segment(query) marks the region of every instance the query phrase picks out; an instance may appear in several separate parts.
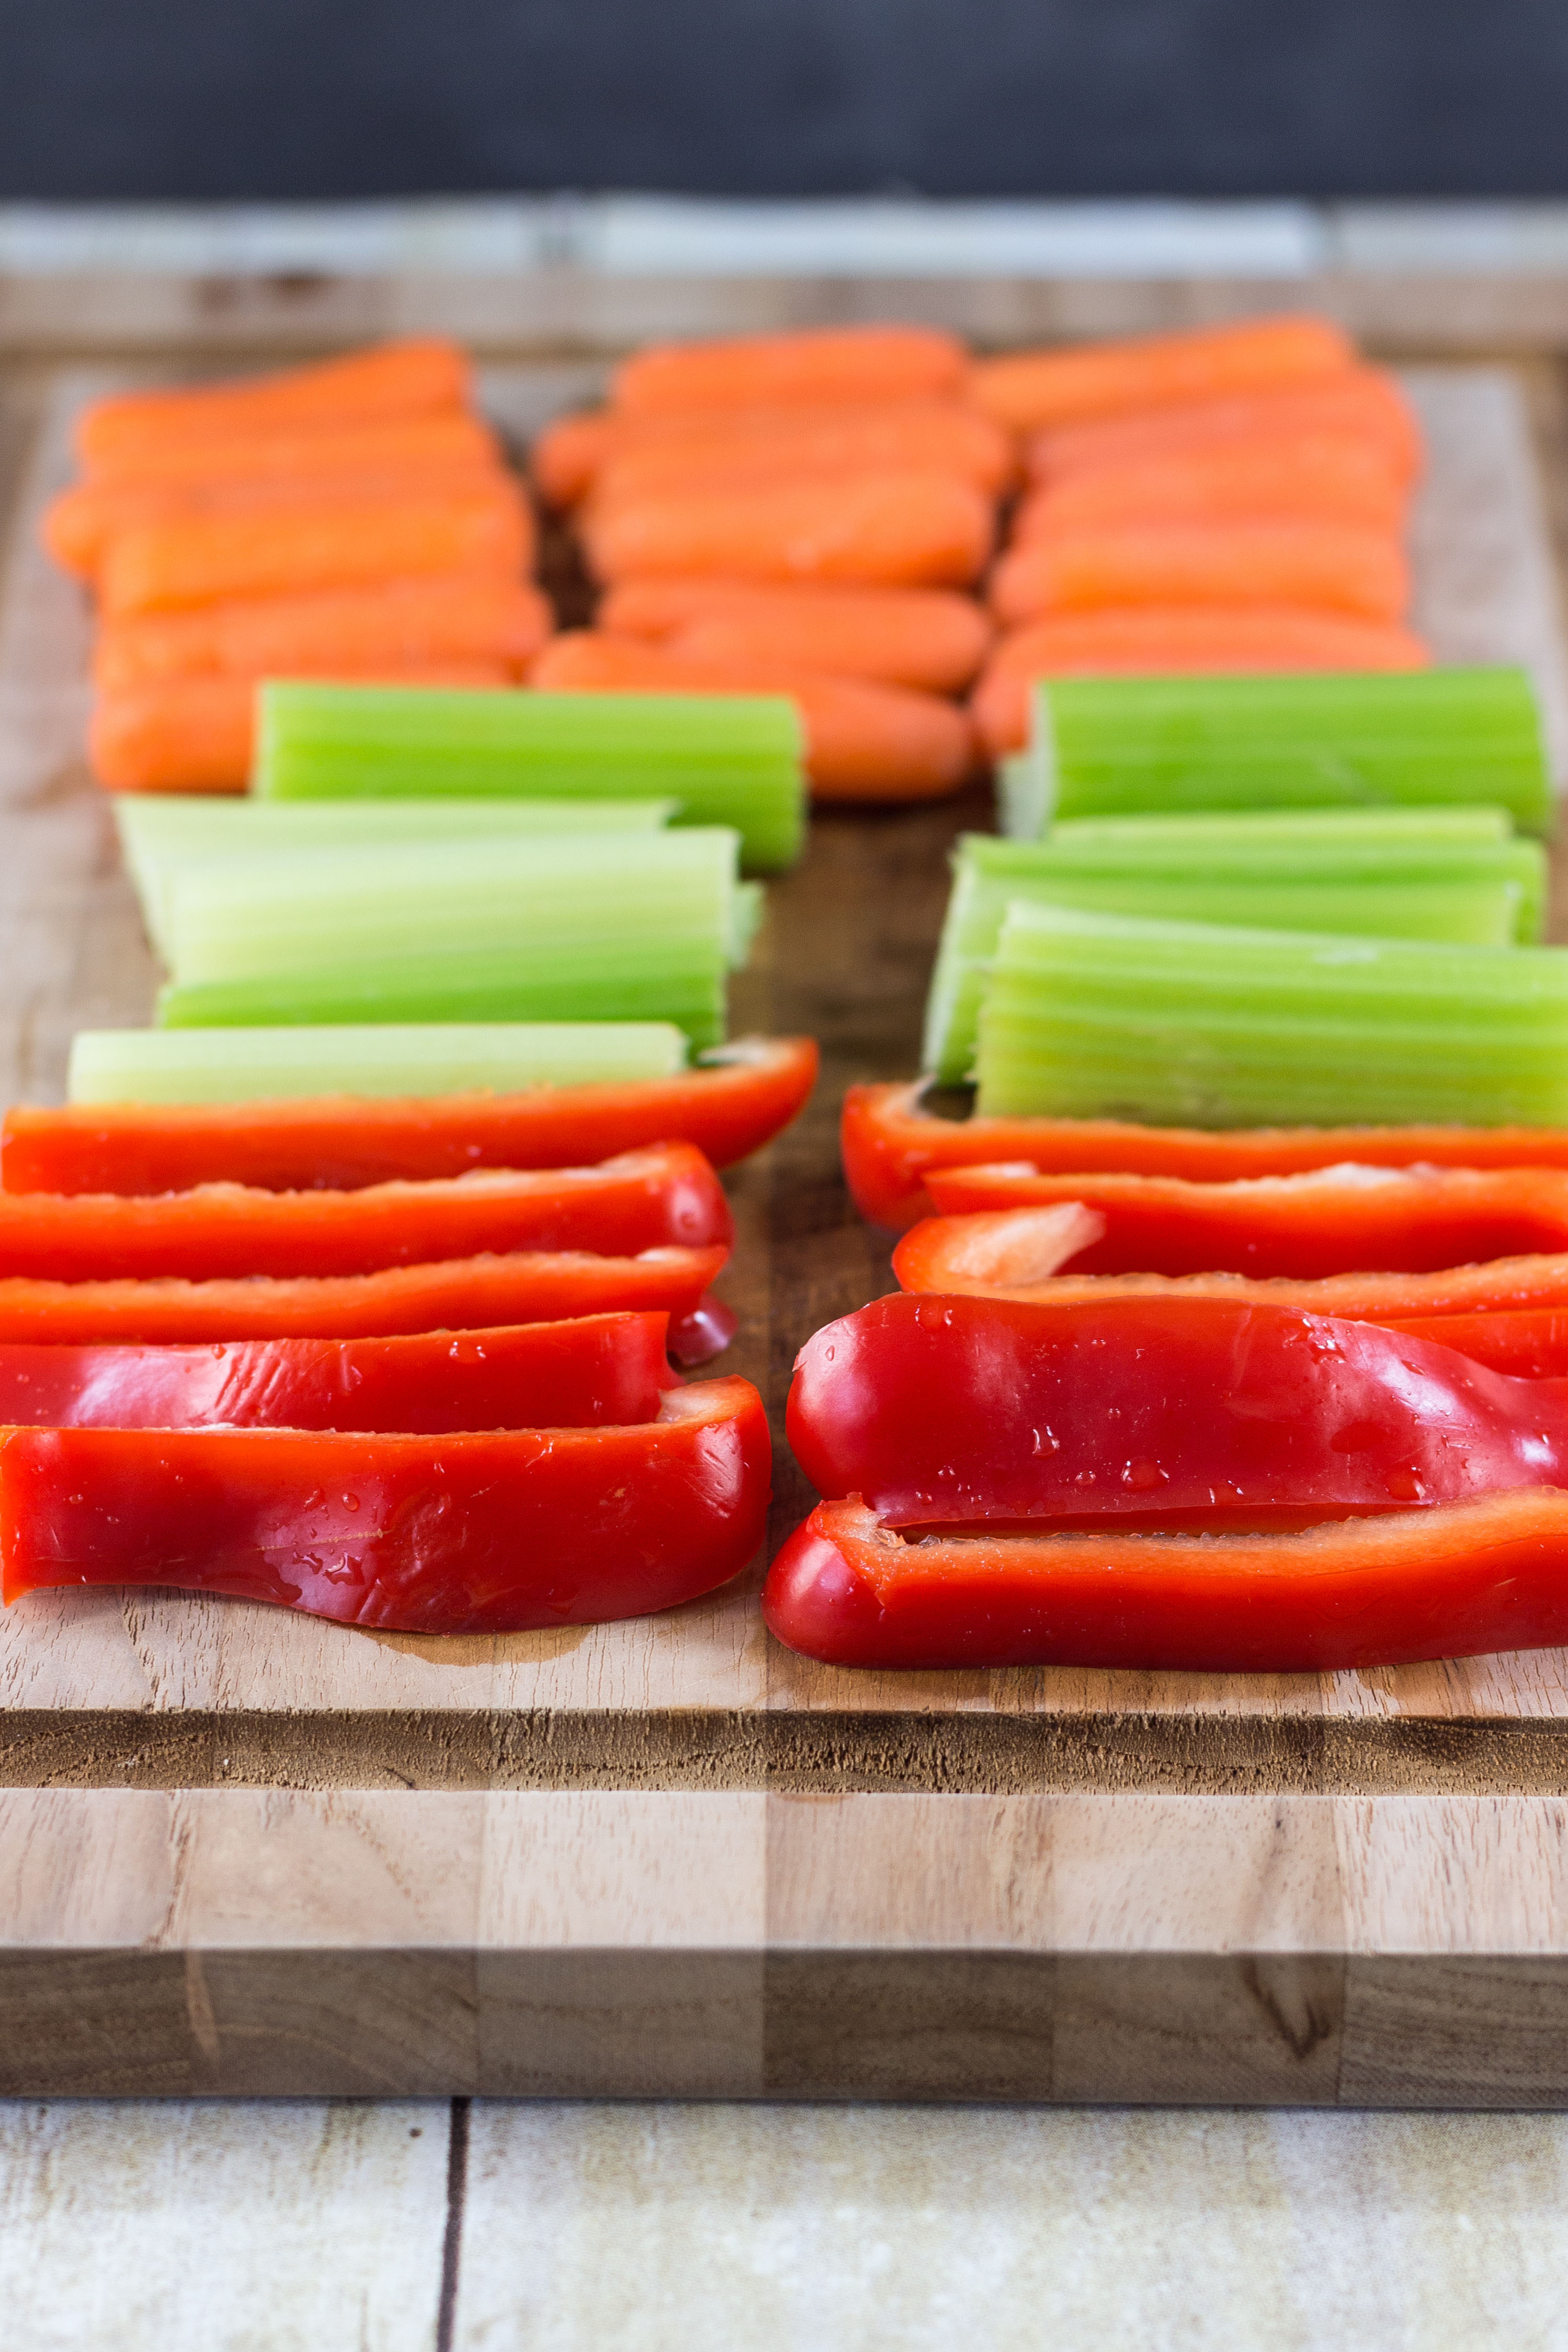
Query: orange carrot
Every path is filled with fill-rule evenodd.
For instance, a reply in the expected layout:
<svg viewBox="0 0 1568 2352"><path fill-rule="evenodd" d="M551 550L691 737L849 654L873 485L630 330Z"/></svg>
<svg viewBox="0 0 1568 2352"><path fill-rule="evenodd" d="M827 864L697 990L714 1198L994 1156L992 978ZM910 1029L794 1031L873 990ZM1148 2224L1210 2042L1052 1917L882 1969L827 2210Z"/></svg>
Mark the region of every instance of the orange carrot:
<svg viewBox="0 0 1568 2352"><path fill-rule="evenodd" d="M967 355L958 339L934 330L910 326L881 325L775 333L646 349L620 365L613 379L611 405L626 413L808 403L885 401L957 394L963 383Z"/></svg>
<svg viewBox="0 0 1568 2352"><path fill-rule="evenodd" d="M552 640L532 667L531 683L550 691L788 694L800 709L807 742L806 764L815 796L820 800L915 800L937 797L958 789L973 771L974 741L965 713L932 695L826 674L791 663L770 661L703 661L688 658L648 645L587 632L569 632Z"/></svg>
<svg viewBox="0 0 1568 2352"><path fill-rule="evenodd" d="M244 677L202 676L164 679L101 695L89 725L89 758L99 782L110 790L234 793L246 789L251 764L256 680ZM341 665L308 674L328 677L332 682L368 682L436 686L500 687L510 680L504 664L477 660L434 665L378 663L358 670Z"/></svg>
<svg viewBox="0 0 1568 2352"><path fill-rule="evenodd" d="M1082 674L1226 673L1350 669L1405 669L1426 667L1432 657L1422 641L1405 628L1279 605L1144 605L1101 609L1033 623L1001 639L971 699L970 709L982 740L994 758L1021 748L1028 738L1031 683L1041 677Z"/></svg>
<svg viewBox="0 0 1568 2352"><path fill-rule="evenodd" d="M595 625L610 634L658 639L690 653L720 655L720 640L686 643L691 634L715 627L732 634L732 651L742 657L761 656L802 662L809 667L944 693L960 691L973 679L990 645L993 625L973 598L945 590L852 589L674 579L629 582L607 593L600 604Z"/></svg>
<svg viewBox="0 0 1568 2352"><path fill-rule="evenodd" d="M477 490L379 505L183 516L126 532L112 542L100 571L102 609L109 617L184 608L216 601L367 584L396 576L469 571L516 577L532 554L530 519L513 485L499 484Z"/></svg>
<svg viewBox="0 0 1568 2352"><path fill-rule="evenodd" d="M243 435L348 426L357 423L458 410L468 404L470 389L468 362L459 347L442 339L419 339L393 343L293 371L219 383L124 394L94 403L82 413L76 428L76 452L85 467L130 464L135 457L203 437L212 441Z"/></svg>
<svg viewBox="0 0 1568 2352"><path fill-rule="evenodd" d="M1056 535L1019 547L998 563L990 585L991 608L1007 625L1048 614L1136 604L1287 604L1392 622L1404 613L1409 597L1408 567L1394 537L1337 522L1281 520L1200 525L1163 524Z"/></svg>
<svg viewBox="0 0 1568 2352"><path fill-rule="evenodd" d="M595 476L592 493L595 509L651 496L668 497L794 478L821 478L902 471L951 474L995 497L1012 479L1016 461L1010 438L990 420L952 404L932 403L891 408L846 409L805 429L718 436L705 433L613 453Z"/></svg>
<svg viewBox="0 0 1568 2352"><path fill-rule="evenodd" d="M468 572L386 582L372 588L229 603L116 622L100 635L93 663L94 680L106 692L174 677L216 675L247 677L326 675L342 667L359 674L375 664L494 663L519 676L552 633L552 609L539 590L521 582Z"/></svg>
<svg viewBox="0 0 1568 2352"><path fill-rule="evenodd" d="M606 412L574 413L552 420L537 435L529 451L529 470L544 504L561 511L569 509L587 494L598 471L616 444L616 423Z"/></svg>
<svg viewBox="0 0 1568 2352"><path fill-rule="evenodd" d="M591 570L605 582L645 575L710 573L763 580L805 580L879 585L964 585L975 578L988 556L993 532L992 507L973 486L943 474L868 474L852 480L796 481L732 492L646 501L590 518L584 535Z"/></svg>
<svg viewBox="0 0 1568 2352"><path fill-rule="evenodd" d="M1409 481L1419 472L1422 451L1420 428L1406 395L1387 371L1356 366L1315 383L1210 400L1186 401L1043 431L1029 443L1027 460L1031 479L1047 482L1102 466L1120 466L1275 434L1321 432L1350 434L1384 452L1399 478Z"/></svg>
<svg viewBox="0 0 1568 2352"><path fill-rule="evenodd" d="M220 478L181 484L137 481L79 484L58 495L45 510L39 531L45 548L63 568L86 580L95 581L111 541L128 531L184 515L309 509L315 507L395 503L506 484L512 479L498 463L483 459L437 467L355 471L328 476Z"/></svg>
<svg viewBox="0 0 1568 2352"><path fill-rule="evenodd" d="M166 443L95 460L87 468L88 480L103 486L129 483L178 487L233 478L259 479L408 470L416 472L503 462L500 437L481 418L455 409L418 415L300 425L285 428L172 436Z"/></svg>
<svg viewBox="0 0 1568 2352"><path fill-rule="evenodd" d="M1288 516L1337 518L1382 532L1397 533L1405 518L1405 490L1381 450L1358 439L1317 434L1238 442L1074 474L1036 488L1021 504L1013 520L1016 544L1052 534L1157 520L1215 521Z"/></svg>
<svg viewBox="0 0 1568 2352"><path fill-rule="evenodd" d="M1047 425L1158 406L1162 404L1222 397L1331 377L1354 364L1354 349L1341 330L1326 320L1307 316L1284 316L1168 334L1016 354L976 362L969 371L968 396L984 412L1014 432L1033 432Z"/></svg>

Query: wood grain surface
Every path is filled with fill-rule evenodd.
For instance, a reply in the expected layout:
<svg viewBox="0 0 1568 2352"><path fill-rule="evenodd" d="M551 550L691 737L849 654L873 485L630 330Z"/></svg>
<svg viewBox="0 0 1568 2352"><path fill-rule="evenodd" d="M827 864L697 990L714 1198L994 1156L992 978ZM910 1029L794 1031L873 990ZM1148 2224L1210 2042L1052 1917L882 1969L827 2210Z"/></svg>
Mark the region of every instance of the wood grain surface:
<svg viewBox="0 0 1568 2352"><path fill-rule="evenodd" d="M796 1790L1568 1790L1568 1658L1559 1652L1327 1676L1230 1677L1053 1671L958 1675L862 1675L815 1666L770 1642L755 1612L762 1564L722 1594L652 1621L468 1641L372 1634L226 1600L151 1591L36 1594L0 1618L0 1784L39 1785ZM813 1328L890 1286L885 1243L855 1217L837 1174L835 1113L847 1081L910 1072L953 834L988 822L987 803L977 796L915 813L822 814L799 870L773 887L753 967L734 987L735 1026L814 1032L825 1045L824 1081L810 1111L773 1150L731 1180L740 1238L726 1289L742 1321L730 1360L764 1389L778 1437L774 1543L812 1500L782 1444L782 1408L795 1350ZM68 421L83 399L120 375L74 371L49 390L16 506L0 600L0 1083L16 1097L58 1097L74 1030L145 1019L155 977L101 796L80 762L89 620L80 593L37 552L32 529L40 502L66 475ZM1535 461L1517 383L1500 370L1426 367L1409 373L1433 449L1415 531L1420 622L1448 659L1525 659L1537 675L1560 767L1568 766L1568 699ZM519 438L595 382L595 362L487 368L485 404Z"/></svg>

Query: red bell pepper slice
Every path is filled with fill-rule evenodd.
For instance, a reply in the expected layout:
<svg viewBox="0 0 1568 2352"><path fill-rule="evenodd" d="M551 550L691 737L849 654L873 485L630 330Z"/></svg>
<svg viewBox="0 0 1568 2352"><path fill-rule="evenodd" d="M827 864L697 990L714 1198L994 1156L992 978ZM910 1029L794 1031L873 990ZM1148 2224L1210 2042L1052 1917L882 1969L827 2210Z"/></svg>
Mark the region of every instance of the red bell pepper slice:
<svg viewBox="0 0 1568 2352"><path fill-rule="evenodd" d="M20 1275L68 1282L170 1276L202 1281L229 1276L359 1275L388 1267L521 1251L579 1250L622 1257L666 1244L730 1244L733 1223L721 1185L702 1153L688 1144L661 1144L587 1167L525 1171L486 1171L458 1178L390 1182L358 1190L280 1192L222 1182L158 1195L0 1193L0 1278Z"/></svg>
<svg viewBox="0 0 1568 2352"><path fill-rule="evenodd" d="M893 1254L893 1271L908 1292L941 1292L1068 1306L1110 1297L1226 1298L1293 1307L1314 1314L1383 1323L1515 1309L1568 1308L1568 1253L1522 1255L1420 1272L1350 1271L1307 1280L1276 1276L1255 1279L1229 1271L1184 1275L1057 1273L1098 1236L1079 1221L1097 1213L1078 1202L963 1216L929 1218L905 1234Z"/></svg>
<svg viewBox="0 0 1568 2352"><path fill-rule="evenodd" d="M931 1172L927 1184L942 1215L970 1214L1076 1201L1095 1214L1102 1229L1067 1263L1076 1275L1148 1273L1172 1276L1226 1271L1258 1277L1315 1278L1361 1269L1428 1273L1476 1261L1568 1250L1568 1171L1523 1168L1482 1171L1433 1167L1397 1170L1352 1164L1284 1177L1200 1183L1179 1178L1122 1173L1048 1174L1007 1165Z"/></svg>
<svg viewBox="0 0 1568 2352"><path fill-rule="evenodd" d="M1568 1381L1515 1381L1443 1347L1368 1325L1225 1300L1121 1299L1050 1307L978 1297L888 1296L816 1332L800 1353L787 1408L788 1440L808 1479L827 1496L857 1496L892 1528L960 1528L1047 1522L1056 1529L1268 1530L1458 1500L1522 1485L1568 1485Z"/></svg>
<svg viewBox="0 0 1568 2352"><path fill-rule="evenodd" d="M1568 1313L1547 1309L1442 1316L1392 1321L1389 1327L1449 1348L1490 1369L1513 1377L1531 1380L1568 1375Z"/></svg>
<svg viewBox="0 0 1568 2352"><path fill-rule="evenodd" d="M674 1327L694 1314L729 1255L724 1247L688 1248L670 1246L624 1258L568 1252L484 1255L353 1276L59 1283L18 1277L0 1280L0 1341L212 1341L309 1336L358 1338L442 1329L469 1329L628 1309L666 1309Z"/></svg>
<svg viewBox="0 0 1568 2352"><path fill-rule="evenodd" d="M678 1139L696 1146L714 1166L728 1166L763 1147L797 1115L811 1093L819 1063L815 1041L798 1038L737 1040L710 1055L701 1066L668 1078L531 1090L513 1095L470 1093L441 1097L306 1097L223 1105L93 1105L11 1108L0 1127L0 1184L7 1192L158 1193L230 1181L272 1191L351 1190L396 1180L447 1179L476 1168L536 1169L584 1164L653 1143Z"/></svg>
<svg viewBox="0 0 1568 2352"><path fill-rule="evenodd" d="M666 1315L651 1312L606 1314L558 1322L363 1339L289 1339L202 1345L68 1345L0 1343L0 1425L179 1428L214 1425L424 1433L647 1422L656 1417L663 1391L673 1384L666 1360Z"/></svg>
<svg viewBox="0 0 1568 2352"><path fill-rule="evenodd" d="M778 1553L763 1588L763 1614L772 1632L788 1646L827 1664L870 1668L988 1669L1026 1664L1266 1673L1321 1672L1556 1645L1568 1642L1568 1492L1534 1486L1419 1510L1322 1525L1302 1533L1252 1536L981 1535L907 1541L854 1500L821 1504Z"/></svg>
<svg viewBox="0 0 1568 2352"><path fill-rule="evenodd" d="M747 1563L763 1535L771 1460L765 1413L752 1384L733 1378L669 1391L656 1421L637 1426L427 1435L214 1428L191 1430L12 1429L0 1437L0 1589L6 1602L38 1588L90 1585L174 1587L267 1601L365 1627L423 1633L484 1633L598 1622L658 1612L723 1584Z"/></svg>
<svg viewBox="0 0 1568 2352"><path fill-rule="evenodd" d="M1292 1129L1213 1131L1151 1127L1131 1122L1035 1118L942 1119L919 1108L927 1082L853 1086L846 1095L841 1125L842 1157L847 1184L860 1213L874 1223L902 1232L935 1208L925 1180L932 1170L1026 1160L1043 1173L1114 1171L1174 1176L1206 1182L1297 1173L1345 1162L1396 1167L1425 1163L1468 1168L1568 1167L1568 1129L1420 1127Z"/></svg>

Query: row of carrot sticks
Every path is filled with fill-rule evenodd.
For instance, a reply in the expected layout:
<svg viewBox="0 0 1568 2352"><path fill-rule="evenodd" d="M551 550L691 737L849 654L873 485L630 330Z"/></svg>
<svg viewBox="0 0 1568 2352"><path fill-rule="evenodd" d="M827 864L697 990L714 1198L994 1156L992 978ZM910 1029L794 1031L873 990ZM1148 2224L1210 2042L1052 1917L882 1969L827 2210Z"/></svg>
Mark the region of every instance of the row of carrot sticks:
<svg viewBox="0 0 1568 2352"><path fill-rule="evenodd" d="M536 687L574 691L780 691L801 706L817 797L908 799L943 793L1025 739L1030 679L1064 671L1402 667L1427 658L1405 623L1410 583L1400 535L1420 459L1419 432L1401 391L1325 320L1285 317L1121 342L976 361L953 336L910 326L816 331L646 350L615 371L605 407L548 426L531 454L540 499L568 518L600 595L594 628L553 635L550 606L527 577L536 554L531 509L474 404L464 355L441 341L409 342L246 384L123 396L87 412L77 440L85 478L48 509L47 543L96 590L101 621L92 752L105 783L142 788L237 788L247 767L252 682L268 674Z"/></svg>

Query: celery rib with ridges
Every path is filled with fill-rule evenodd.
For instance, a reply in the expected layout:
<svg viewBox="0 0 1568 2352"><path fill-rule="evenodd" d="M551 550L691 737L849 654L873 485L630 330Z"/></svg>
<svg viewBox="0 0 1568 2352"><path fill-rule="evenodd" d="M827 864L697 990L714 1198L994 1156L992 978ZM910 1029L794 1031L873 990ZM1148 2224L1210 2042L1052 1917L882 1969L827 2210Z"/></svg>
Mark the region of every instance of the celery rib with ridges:
<svg viewBox="0 0 1568 2352"><path fill-rule="evenodd" d="M662 696L324 686L282 682L259 692L254 790L267 800L415 796L614 798L650 795L677 798L679 824L732 824L741 835L745 865L768 871L793 864L803 839L805 803L803 730L794 702L780 696Z"/></svg>
<svg viewBox="0 0 1568 2352"><path fill-rule="evenodd" d="M159 1000L160 1026L261 1026L368 1022L668 1021L698 1046L723 1036L725 978L751 911L736 886L736 834L711 826L651 834L523 841L397 845L373 851L269 852L175 877L169 907L170 984Z"/></svg>
<svg viewBox="0 0 1568 2352"><path fill-rule="evenodd" d="M949 1084L971 1076L977 1015L1006 906L1014 898L1146 918L1499 946L1540 939L1547 872L1541 845L1512 838L1501 811L1452 813L1338 813L1331 815L1095 821L1060 825L1041 844L963 836L928 1002L922 1066Z"/></svg>
<svg viewBox="0 0 1568 2352"><path fill-rule="evenodd" d="M1051 819L1158 812L1489 802L1505 806L1524 831L1548 832L1554 809L1535 696L1525 671L1500 667L1384 673L1306 673L1284 676L1057 678L1036 686L1030 748L1004 779L1009 833L1038 835Z"/></svg>
<svg viewBox="0 0 1568 2352"><path fill-rule="evenodd" d="M395 843L659 830L669 822L677 808L675 800L580 801L427 800L275 803L213 796L121 794L114 810L122 852L153 948L166 953L168 893L174 871L195 861L234 856L249 858L267 851L378 846Z"/></svg>
<svg viewBox="0 0 1568 2352"><path fill-rule="evenodd" d="M1104 1117L1209 1127L1426 1122L1473 1125L1568 1123L1568 953L1557 949L1458 947L1146 921L1014 903L1006 915L979 1024L977 1109L981 1114Z"/></svg>
<svg viewBox="0 0 1568 2352"><path fill-rule="evenodd" d="M670 1024L552 1024L327 1025L228 1030L195 1028L79 1032L71 1047L67 1095L71 1102L217 1103L341 1095L404 1097L477 1091L509 1093L552 1087L627 1082L668 1076L686 1066L686 1037Z"/></svg>

